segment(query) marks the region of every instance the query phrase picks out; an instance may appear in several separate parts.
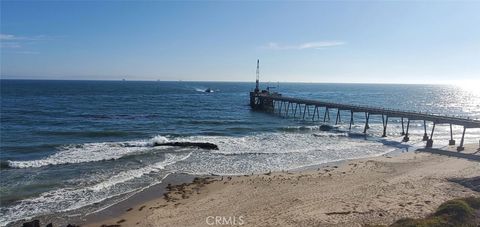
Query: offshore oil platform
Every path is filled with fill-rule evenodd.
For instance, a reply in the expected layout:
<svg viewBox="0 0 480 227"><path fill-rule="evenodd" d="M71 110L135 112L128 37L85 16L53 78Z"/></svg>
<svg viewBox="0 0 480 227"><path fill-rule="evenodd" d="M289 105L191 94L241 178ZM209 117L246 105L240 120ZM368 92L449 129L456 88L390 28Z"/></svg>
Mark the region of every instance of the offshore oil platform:
<svg viewBox="0 0 480 227"><path fill-rule="evenodd" d="M341 121L341 111L350 112L349 131L354 123L354 113L363 113L365 122L363 132L366 133L369 128L369 122L370 116L378 115L382 117L383 132L382 137L387 137L387 128L389 119L395 118L400 119L402 130L401 134L404 142L409 141L409 129L411 121L423 121L424 131L423 140L426 141L426 147L429 148L433 146L433 139L436 125L446 125L450 127L450 136L449 145L457 144L453 137L452 125L464 126L459 146L457 147L457 151L464 151L464 143L465 133L468 128L480 128L480 121L476 120L463 118L400 110L385 108L345 104L315 100L304 99L300 98L286 97L277 92L272 92L268 86L266 90L260 90L259 85L259 60L257 60L256 79L256 85L254 90L250 92L250 105L253 110L261 111L278 115L286 118L291 117L295 119L299 118L303 120L311 118L312 121L317 121L330 122L330 112L336 113L335 121L335 125ZM429 134L427 132L427 122L432 122L433 125ZM323 117L319 116L322 110Z"/></svg>

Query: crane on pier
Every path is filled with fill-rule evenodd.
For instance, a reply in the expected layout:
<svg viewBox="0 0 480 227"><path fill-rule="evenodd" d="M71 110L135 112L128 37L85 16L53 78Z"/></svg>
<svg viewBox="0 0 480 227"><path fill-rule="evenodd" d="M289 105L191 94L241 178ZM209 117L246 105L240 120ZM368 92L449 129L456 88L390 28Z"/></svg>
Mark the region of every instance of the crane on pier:
<svg viewBox="0 0 480 227"><path fill-rule="evenodd" d="M257 59L257 63L256 74L256 86L254 91L255 93L259 93L260 89L259 91L259 59Z"/></svg>

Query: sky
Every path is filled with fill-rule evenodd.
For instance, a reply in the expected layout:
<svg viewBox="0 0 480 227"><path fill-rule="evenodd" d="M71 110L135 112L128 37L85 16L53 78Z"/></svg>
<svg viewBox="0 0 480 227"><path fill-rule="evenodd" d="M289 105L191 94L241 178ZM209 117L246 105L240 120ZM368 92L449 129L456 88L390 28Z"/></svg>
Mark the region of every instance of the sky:
<svg viewBox="0 0 480 227"><path fill-rule="evenodd" d="M470 83L480 77L480 1L450 2L337 1L333 2L265 1L194 1L169 2L157 1L1 1L0 42L1 79L144 80L224 81L255 81L256 59L260 59L260 81L307 82L374 83Z"/></svg>

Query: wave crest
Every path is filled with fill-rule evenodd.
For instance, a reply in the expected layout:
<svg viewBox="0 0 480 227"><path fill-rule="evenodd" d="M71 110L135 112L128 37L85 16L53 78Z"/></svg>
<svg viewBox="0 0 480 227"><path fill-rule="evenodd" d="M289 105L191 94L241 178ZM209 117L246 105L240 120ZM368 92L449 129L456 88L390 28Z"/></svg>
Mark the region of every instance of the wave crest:
<svg viewBox="0 0 480 227"><path fill-rule="evenodd" d="M65 211L72 210L105 200L112 197L132 192L139 189L131 189L127 187L122 188L117 186L141 177L147 174L158 173L166 167L186 159L191 156L191 152L186 154L167 154L164 160L145 167L125 171L96 184L83 188L63 188L43 193L34 198L21 200L14 206L2 209L3 214L0 218L0 225L4 225L9 222L32 217L51 212L52 209L58 211ZM161 182L168 174L168 173L159 181L149 183L152 185Z"/></svg>
<svg viewBox="0 0 480 227"><path fill-rule="evenodd" d="M118 159L128 155L145 152L151 149L155 143L163 143L169 141L165 136L156 136L148 140L144 140L123 142L112 142L92 143L69 145L60 147L58 152L43 159L22 161L14 161L8 160L8 166L12 168L35 168L52 165L58 165L75 163L79 163ZM157 147L154 149L166 149L167 147Z"/></svg>

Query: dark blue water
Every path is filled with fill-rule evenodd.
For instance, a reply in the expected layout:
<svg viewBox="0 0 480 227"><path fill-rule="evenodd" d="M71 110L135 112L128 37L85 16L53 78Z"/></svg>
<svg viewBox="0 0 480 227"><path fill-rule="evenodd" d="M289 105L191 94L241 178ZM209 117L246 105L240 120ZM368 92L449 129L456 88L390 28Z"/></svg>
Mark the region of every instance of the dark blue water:
<svg viewBox="0 0 480 227"><path fill-rule="evenodd" d="M1 225L20 218L79 208L114 196L131 194L140 189L159 182L169 173L182 172L194 174L241 174L274 170L290 169L339 160L380 155L397 148L406 148L420 144L423 127L421 122L414 123L411 130L411 143L400 143L400 126L395 118L389 126L389 136L386 140L379 138L381 127L380 119L373 119L368 137L358 136L363 129L361 114L349 134L347 124L342 124L336 131L326 132L318 130L319 122L292 120L250 111L248 92L254 87L252 83L190 82L81 81L39 81L1 80L1 91L0 159L1 165ZM284 95L330 101L476 118L480 118L480 94L454 86L424 85L318 84L305 84L281 83L277 90ZM153 143L164 141L199 141L216 143L221 148L217 152L190 148L152 147ZM448 140L448 127L439 126L436 132L436 146L444 146ZM467 131L467 142L478 140L479 130ZM205 88L214 89L214 93L204 93ZM346 112L342 119L349 119Z"/></svg>

